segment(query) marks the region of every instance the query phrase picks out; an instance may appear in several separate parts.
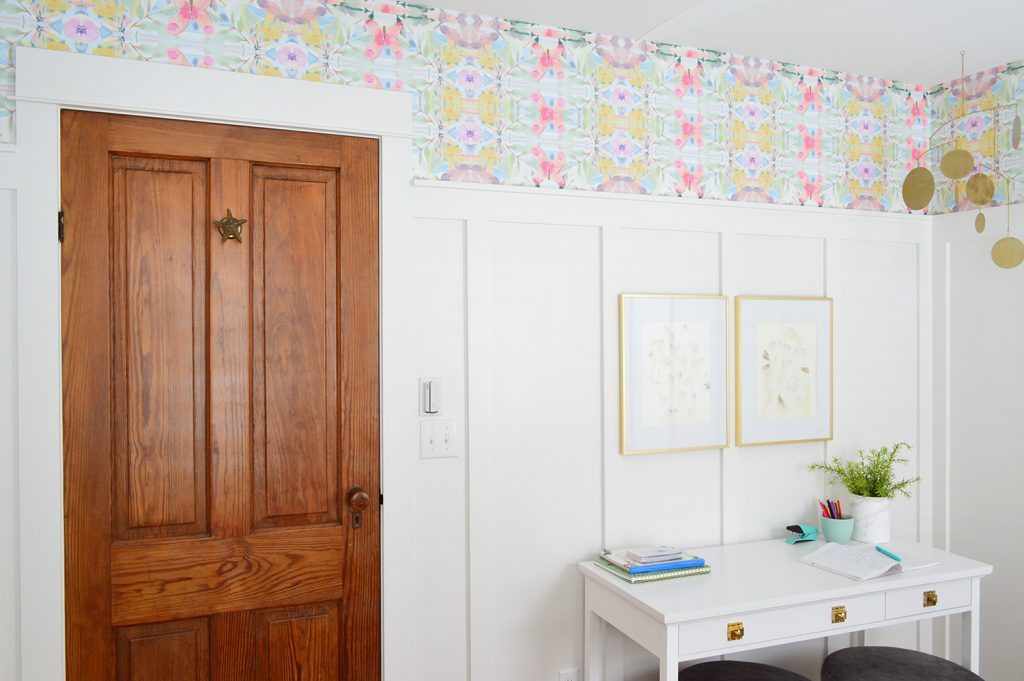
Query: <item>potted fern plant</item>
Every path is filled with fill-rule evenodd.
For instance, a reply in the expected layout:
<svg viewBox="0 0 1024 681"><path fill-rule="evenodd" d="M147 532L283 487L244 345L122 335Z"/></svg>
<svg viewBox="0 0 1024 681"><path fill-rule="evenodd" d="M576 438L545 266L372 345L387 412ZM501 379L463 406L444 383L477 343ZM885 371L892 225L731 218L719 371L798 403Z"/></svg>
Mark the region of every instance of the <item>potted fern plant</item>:
<svg viewBox="0 0 1024 681"><path fill-rule="evenodd" d="M856 520L852 540L871 543L880 543L889 541L891 537L891 501L898 493L910 499L909 487L918 481L919 477L897 479L895 469L898 464L906 464L909 460L902 454L912 448L907 442L899 442L890 446L884 446L878 449L859 450L857 460L844 461L834 456L831 463L814 463L809 466L810 470L823 472L828 476L828 484L841 483L854 497L852 516Z"/></svg>

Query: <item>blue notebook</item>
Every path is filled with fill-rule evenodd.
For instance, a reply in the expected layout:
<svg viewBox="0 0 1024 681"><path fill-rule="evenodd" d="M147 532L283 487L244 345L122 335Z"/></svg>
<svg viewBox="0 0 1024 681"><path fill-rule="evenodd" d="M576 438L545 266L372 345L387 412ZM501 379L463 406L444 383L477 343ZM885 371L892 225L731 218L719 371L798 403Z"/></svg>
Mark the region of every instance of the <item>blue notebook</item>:
<svg viewBox="0 0 1024 681"><path fill-rule="evenodd" d="M667 562L653 563L637 563L626 558L624 552L616 551L601 554L602 559L632 574L637 574L660 571L702 567L706 564L703 558L685 553L681 559Z"/></svg>

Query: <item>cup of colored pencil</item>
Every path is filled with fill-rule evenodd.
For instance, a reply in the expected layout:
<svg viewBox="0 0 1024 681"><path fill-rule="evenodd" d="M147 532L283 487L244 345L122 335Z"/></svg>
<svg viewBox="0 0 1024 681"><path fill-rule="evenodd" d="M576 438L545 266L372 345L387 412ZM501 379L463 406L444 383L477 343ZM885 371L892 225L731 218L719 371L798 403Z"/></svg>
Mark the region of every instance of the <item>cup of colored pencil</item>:
<svg viewBox="0 0 1024 681"><path fill-rule="evenodd" d="M839 499L819 501L822 513L821 518L821 529L826 541L845 544L851 540L855 522L853 518L844 517Z"/></svg>

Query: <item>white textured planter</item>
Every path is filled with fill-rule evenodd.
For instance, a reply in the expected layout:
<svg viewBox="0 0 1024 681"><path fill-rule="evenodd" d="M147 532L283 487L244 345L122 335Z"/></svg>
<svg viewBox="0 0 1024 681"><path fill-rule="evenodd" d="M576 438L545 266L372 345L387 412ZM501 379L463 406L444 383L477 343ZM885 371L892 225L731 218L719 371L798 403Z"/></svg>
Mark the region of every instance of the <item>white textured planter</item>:
<svg viewBox="0 0 1024 681"><path fill-rule="evenodd" d="M851 516L856 520L852 540L867 543L883 543L891 540L891 500L888 498L862 497L853 494L854 503Z"/></svg>

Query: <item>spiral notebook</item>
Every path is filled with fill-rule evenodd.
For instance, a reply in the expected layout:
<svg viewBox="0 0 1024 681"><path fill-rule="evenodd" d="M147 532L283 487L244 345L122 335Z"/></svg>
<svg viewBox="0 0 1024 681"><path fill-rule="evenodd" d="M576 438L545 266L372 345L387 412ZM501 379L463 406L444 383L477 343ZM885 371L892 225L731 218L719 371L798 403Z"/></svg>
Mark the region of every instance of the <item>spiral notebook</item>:
<svg viewBox="0 0 1024 681"><path fill-rule="evenodd" d="M593 562L600 567L631 584L644 583L697 575L708 574L711 566L705 565L697 567L632 574L606 561L600 559Z"/></svg>
<svg viewBox="0 0 1024 681"><path fill-rule="evenodd" d="M877 551L873 545L843 545L836 543L828 543L820 548L800 558L800 562L853 579L862 580L871 579L892 573L904 572L937 565L937 561L933 561L912 556L901 551L899 555L901 560L897 561Z"/></svg>

